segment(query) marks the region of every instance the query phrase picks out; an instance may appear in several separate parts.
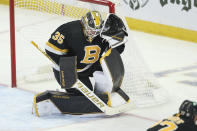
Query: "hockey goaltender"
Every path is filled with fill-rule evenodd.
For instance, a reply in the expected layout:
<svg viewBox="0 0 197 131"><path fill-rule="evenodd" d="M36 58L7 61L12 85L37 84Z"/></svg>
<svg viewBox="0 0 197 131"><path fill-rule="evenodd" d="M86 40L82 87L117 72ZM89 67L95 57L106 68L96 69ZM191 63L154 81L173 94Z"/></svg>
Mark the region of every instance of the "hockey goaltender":
<svg viewBox="0 0 197 131"><path fill-rule="evenodd" d="M64 91L47 91L37 94L34 98L34 113L39 116L48 112L58 111L64 114L76 114L99 113L104 113L108 115L112 115L120 113L130 109L132 106L126 93L120 88L124 75L124 66L120 55L124 50L128 34L125 26L122 20L116 14L109 14L105 20L103 20L101 14L97 11L90 11L83 16L80 20L71 21L60 26L52 33L50 38L46 44L45 52L47 56L54 64L53 69L54 75L61 88L66 90ZM115 96L120 98L119 103L116 103L116 108L113 108L113 103L111 103L112 96L111 92L115 92ZM53 111L51 107L55 107Z"/></svg>
<svg viewBox="0 0 197 131"><path fill-rule="evenodd" d="M60 26L52 33L51 37L46 44L45 54L54 64L53 70L56 80L64 91L46 91L35 95L34 99L33 112L38 116L50 113L75 114L104 113L107 115L114 115L131 109L135 107L130 101L130 100L126 93L120 88L124 74L124 66L120 55L124 50L128 34L122 20L116 14L109 14L104 22L101 15L98 11L90 11L79 20L66 23ZM197 131L197 103L186 99L181 105L179 109L179 113L177 113L171 117L164 119L148 129L146 131ZM119 101L118 103L112 103L112 94L115 93ZM115 106L115 108L111 107Z"/></svg>

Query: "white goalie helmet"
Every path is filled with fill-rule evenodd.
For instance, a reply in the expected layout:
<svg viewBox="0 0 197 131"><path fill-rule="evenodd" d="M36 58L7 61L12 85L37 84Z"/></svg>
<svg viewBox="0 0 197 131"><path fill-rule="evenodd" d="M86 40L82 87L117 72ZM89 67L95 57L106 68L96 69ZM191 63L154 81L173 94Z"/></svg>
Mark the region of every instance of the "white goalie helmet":
<svg viewBox="0 0 197 131"><path fill-rule="evenodd" d="M81 22L84 29L84 32L86 36L88 41L91 42L92 42L92 41L96 36L100 34L102 28L103 22L101 14L97 11L91 11L87 13L81 18Z"/></svg>

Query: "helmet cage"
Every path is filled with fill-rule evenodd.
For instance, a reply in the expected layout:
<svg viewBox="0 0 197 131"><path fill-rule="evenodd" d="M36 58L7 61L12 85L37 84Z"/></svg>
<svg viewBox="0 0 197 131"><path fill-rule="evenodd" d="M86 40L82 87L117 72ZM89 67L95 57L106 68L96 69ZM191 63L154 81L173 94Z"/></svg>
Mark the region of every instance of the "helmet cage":
<svg viewBox="0 0 197 131"><path fill-rule="evenodd" d="M96 29L91 27L86 24L85 23L84 29L85 27L85 32L86 36L93 38L92 39L96 37L96 36L100 34L101 30L101 27L100 29Z"/></svg>
<svg viewBox="0 0 197 131"><path fill-rule="evenodd" d="M98 23L100 24L96 25L95 22L96 24L95 19L95 17L94 19L91 13L91 12L89 12L84 16L83 16L81 20L84 28L84 32L85 34L88 38L90 40L94 39L94 38L100 34L102 27L103 23L102 18L99 12L98 16L99 14L99 16L96 17L99 18L99 22ZM92 12L96 12L97 14L97 11L92 11Z"/></svg>

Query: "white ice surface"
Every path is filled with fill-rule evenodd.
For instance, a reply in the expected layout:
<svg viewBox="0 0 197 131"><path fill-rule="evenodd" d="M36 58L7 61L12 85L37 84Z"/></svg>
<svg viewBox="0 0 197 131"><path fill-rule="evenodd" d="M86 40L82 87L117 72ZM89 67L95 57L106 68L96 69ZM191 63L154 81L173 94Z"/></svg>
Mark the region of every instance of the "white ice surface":
<svg viewBox="0 0 197 131"><path fill-rule="evenodd" d="M9 31L9 20L8 7L4 6L0 6L0 56L0 113L0 130L8 131L9 130L21 131L30 130L48 130L52 131L56 130L83 131L98 131L102 130L111 131L144 131L156 121L169 116L178 111L178 107L184 99L197 100L197 54L197 44L159 36L152 35L140 32L132 31L132 35L151 70L158 76L158 79L162 86L168 90L170 99L168 103L163 105L141 109L134 110L124 114L111 117L106 117L102 115L86 115L82 116L60 115L56 115L38 118L32 115L32 109L33 93L28 92L18 89L13 89L6 87L10 85L10 64ZM43 83L43 85L35 85L38 87L51 86L53 83ZM21 21L17 27L19 28L25 26Z"/></svg>
<svg viewBox="0 0 197 131"><path fill-rule="evenodd" d="M56 114L39 117L34 116L32 113L33 94L29 92L19 90L5 87L0 87L0 100L1 106L0 110L1 114L0 121L0 130L15 130L19 131L24 130L42 130L46 129L53 130L57 128L55 127L61 128L58 130L62 130L64 129L66 125L66 130L74 131L75 130L88 130L92 129L96 130L100 126L104 127L106 130L110 130L114 125L120 125L114 130L129 130L129 128L128 128L132 122L132 121L141 120L141 118L136 117L130 114L126 114L118 115L111 117L107 117L103 115L73 115L66 115ZM144 119L142 122L134 124L132 127L137 129L142 124L147 127L151 124L152 124L152 121ZM83 125L85 124L90 125L94 125L96 122L96 125L91 127L87 126ZM85 126L83 128L83 129L78 126ZM119 122L124 121L124 124Z"/></svg>

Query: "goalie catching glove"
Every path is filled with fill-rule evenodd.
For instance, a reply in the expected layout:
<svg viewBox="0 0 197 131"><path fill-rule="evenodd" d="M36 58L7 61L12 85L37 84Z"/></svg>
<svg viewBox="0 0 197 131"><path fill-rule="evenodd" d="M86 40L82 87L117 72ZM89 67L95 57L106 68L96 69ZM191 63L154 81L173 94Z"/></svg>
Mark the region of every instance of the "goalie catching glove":
<svg viewBox="0 0 197 131"><path fill-rule="evenodd" d="M109 44L111 48L114 48L118 46L127 42L127 38L126 38L128 35L126 28L123 22L117 15L113 14L109 14L107 18L104 23L104 25L100 34L102 38L104 38Z"/></svg>

